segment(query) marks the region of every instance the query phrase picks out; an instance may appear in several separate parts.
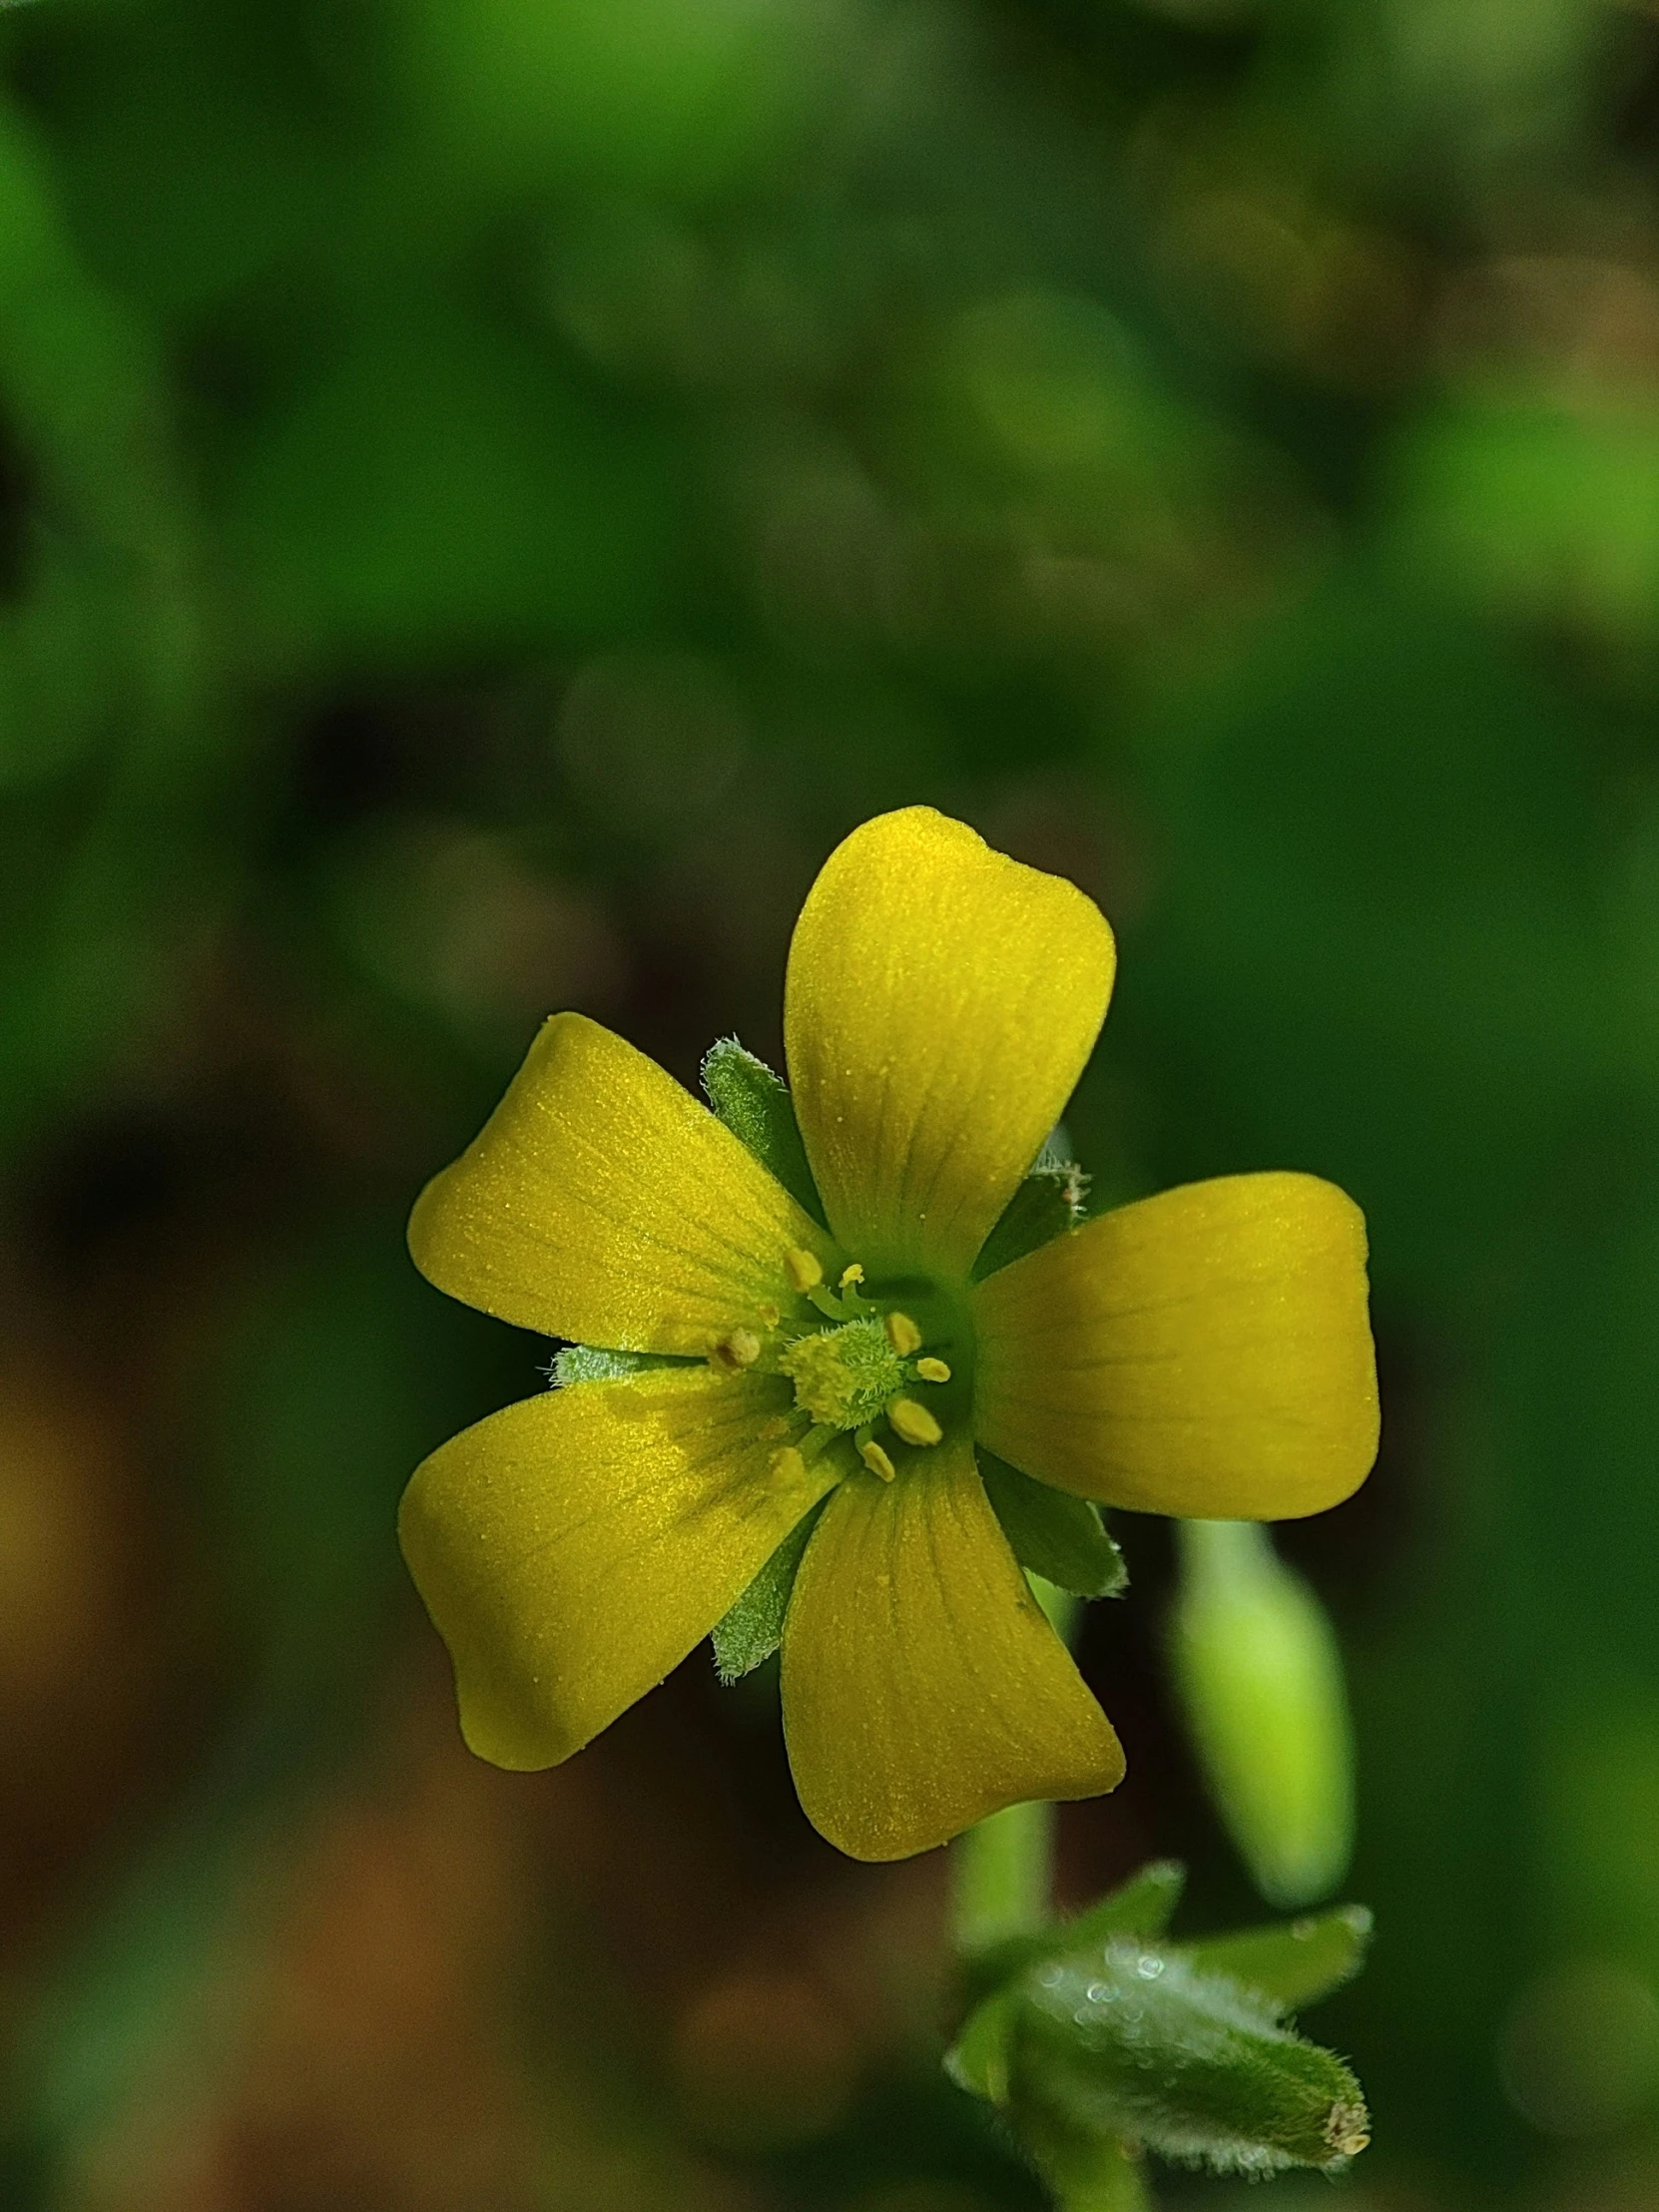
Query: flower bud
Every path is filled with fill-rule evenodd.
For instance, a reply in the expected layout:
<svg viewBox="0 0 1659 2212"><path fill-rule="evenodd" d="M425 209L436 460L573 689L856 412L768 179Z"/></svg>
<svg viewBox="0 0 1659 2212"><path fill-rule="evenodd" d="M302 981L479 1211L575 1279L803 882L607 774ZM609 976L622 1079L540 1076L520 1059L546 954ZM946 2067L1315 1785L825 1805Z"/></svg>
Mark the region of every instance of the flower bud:
<svg viewBox="0 0 1659 2212"><path fill-rule="evenodd" d="M1220 1812L1262 1895L1279 1906L1296 1907L1329 1895L1346 1871L1352 1851L1354 1816L1353 1750L1341 1658L1326 1612L1309 1586L1279 1559L1267 1530L1252 1522L1181 1522L1182 1580L1172 1619L1171 1657L1193 1739Z"/></svg>
<svg viewBox="0 0 1659 2212"><path fill-rule="evenodd" d="M1294 2166L1335 2168L1364 2148L1370 2130L1362 2091L1343 2061L1285 2028L1275 2002L1228 1975L1204 1972L1179 1951L1119 1936L1093 1952L1041 1965L1025 1974L1010 2005L1010 2113L1017 2131L1022 2106L1084 2136L1149 2147L1176 2161L1257 2176Z"/></svg>

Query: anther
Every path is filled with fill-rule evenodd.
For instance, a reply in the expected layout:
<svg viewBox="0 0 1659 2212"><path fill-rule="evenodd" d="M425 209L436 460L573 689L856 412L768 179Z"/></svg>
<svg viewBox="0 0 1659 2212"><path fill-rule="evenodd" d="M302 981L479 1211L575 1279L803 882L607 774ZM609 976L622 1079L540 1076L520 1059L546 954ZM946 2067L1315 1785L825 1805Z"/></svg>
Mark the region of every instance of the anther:
<svg viewBox="0 0 1659 2212"><path fill-rule="evenodd" d="M864 1281L864 1271L861 1265L855 1262L848 1265L842 1272L838 1280L838 1289L843 1291Z"/></svg>
<svg viewBox="0 0 1659 2212"><path fill-rule="evenodd" d="M902 1312L892 1311L885 1316L884 1329L889 1345L900 1358L906 1358L919 1351L923 1340L920 1330L910 1317Z"/></svg>
<svg viewBox="0 0 1659 2212"><path fill-rule="evenodd" d="M859 1445L859 1453L865 1467L883 1481L889 1483L895 1479L896 1470L889 1456L880 1445L871 1440L866 1440Z"/></svg>
<svg viewBox="0 0 1659 2212"><path fill-rule="evenodd" d="M813 1253L800 1249L792 1249L785 1254L785 1271L794 1289L799 1293L807 1294L824 1282L823 1265Z"/></svg>
<svg viewBox="0 0 1659 2212"><path fill-rule="evenodd" d="M762 1345L759 1335L748 1329L740 1327L716 1342L711 1358L714 1363L733 1372L739 1372L755 1366L761 1355Z"/></svg>
<svg viewBox="0 0 1659 2212"><path fill-rule="evenodd" d="M921 1446L935 1445L941 1440L943 1432L938 1422L926 1408L913 1399L901 1395L892 1399L885 1408L887 1420L901 1440L912 1445Z"/></svg>
<svg viewBox="0 0 1659 2212"><path fill-rule="evenodd" d="M935 1383L944 1383L951 1380L951 1370L945 1362L934 1357L925 1357L916 1361L916 1374L921 1380Z"/></svg>
<svg viewBox="0 0 1659 2212"><path fill-rule="evenodd" d="M1338 2100L1332 2107L1326 2123L1326 2135L1334 2150L1344 2157L1354 2157L1367 2148L1371 2139L1367 2115L1363 2106L1350 2101Z"/></svg>
<svg viewBox="0 0 1659 2212"><path fill-rule="evenodd" d="M796 1487L805 1480L807 1471L806 1462L800 1450L794 1447L785 1447L774 1454L768 1466L768 1482L774 1489L782 1491Z"/></svg>

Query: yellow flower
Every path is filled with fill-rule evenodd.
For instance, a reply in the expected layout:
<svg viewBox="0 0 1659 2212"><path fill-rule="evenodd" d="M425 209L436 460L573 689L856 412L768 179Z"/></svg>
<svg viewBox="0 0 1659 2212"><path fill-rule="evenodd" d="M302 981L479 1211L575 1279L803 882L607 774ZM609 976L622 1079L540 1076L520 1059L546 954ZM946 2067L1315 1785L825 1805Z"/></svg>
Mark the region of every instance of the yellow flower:
<svg viewBox="0 0 1659 2212"><path fill-rule="evenodd" d="M1177 1190L1096 1218L975 1282L973 1264L1067 1103L1104 1018L1116 961L1108 924L1075 886L996 854L965 827L919 807L866 822L831 854L805 903L790 950L784 1022L794 1104L829 1231L819 1225L723 1123L626 1042L578 1014L553 1016L479 1138L420 1196L409 1229L415 1262L441 1290L552 1338L684 1362L549 1391L498 1412L439 1448L413 1475L399 1519L405 1558L454 1659L463 1732L474 1751L508 1769L548 1767L579 1750L704 1639L821 1499L783 1628L782 1691L789 1754L804 1810L828 1839L857 1859L897 1859L938 1844L1008 1803L1109 1791L1124 1771L1117 1738L1033 1597L979 1479L975 1443L1043 1483L1110 1505L1202 1518L1279 1518L1321 1510L1351 1493L1373 1463L1379 1421L1360 1211L1333 1185L1294 1173L1234 1177Z"/></svg>

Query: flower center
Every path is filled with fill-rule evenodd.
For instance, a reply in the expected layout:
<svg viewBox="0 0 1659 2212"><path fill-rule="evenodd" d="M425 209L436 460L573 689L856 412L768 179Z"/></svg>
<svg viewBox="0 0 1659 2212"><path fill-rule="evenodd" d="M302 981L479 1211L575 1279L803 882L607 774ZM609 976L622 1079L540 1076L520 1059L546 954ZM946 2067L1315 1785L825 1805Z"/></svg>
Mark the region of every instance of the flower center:
<svg viewBox="0 0 1659 2212"><path fill-rule="evenodd" d="M742 1369L763 1363L793 1382L795 1413L777 1427L786 1436L798 1420L804 1429L776 1455L772 1468L779 1479L798 1478L808 1462L842 1437L849 1436L865 1468L887 1482L896 1477L892 1449L934 1447L944 1436L939 1413L961 1396L963 1382L939 1352L954 1345L957 1318L932 1312L940 1301L931 1286L918 1280L891 1287L885 1297L866 1287L863 1267L848 1264L831 1290L816 1257L802 1250L786 1254L783 1272L791 1292L822 1317L817 1324L785 1323L778 1308L765 1314L769 1340L750 1330L733 1331L711 1354L717 1365ZM926 1317L926 1329L906 1309L913 1306Z"/></svg>
<svg viewBox="0 0 1659 2212"><path fill-rule="evenodd" d="M905 1361L899 1355L881 1321L869 1317L801 1337L780 1353L778 1366L794 1382L797 1403L815 1422L842 1432L881 1418L889 1400L901 1393L910 1380Z"/></svg>
<svg viewBox="0 0 1659 2212"><path fill-rule="evenodd" d="M945 1419L964 1416L971 1393L972 1326L960 1301L939 1285L918 1277L867 1287L861 1264L845 1266L833 1290L826 1283L823 1265L811 1252L792 1250L784 1256L782 1275L795 1307L789 1319L779 1304L758 1308L755 1327L734 1328L710 1346L710 1364L728 1373L758 1372L786 1377L794 1386L795 1406L788 1416L772 1416L763 1431L782 1443L771 1463L771 1479L781 1484L796 1484L819 1454L848 1435L864 1467L886 1482L898 1473L891 1452L900 1446L925 1449L943 1440Z"/></svg>

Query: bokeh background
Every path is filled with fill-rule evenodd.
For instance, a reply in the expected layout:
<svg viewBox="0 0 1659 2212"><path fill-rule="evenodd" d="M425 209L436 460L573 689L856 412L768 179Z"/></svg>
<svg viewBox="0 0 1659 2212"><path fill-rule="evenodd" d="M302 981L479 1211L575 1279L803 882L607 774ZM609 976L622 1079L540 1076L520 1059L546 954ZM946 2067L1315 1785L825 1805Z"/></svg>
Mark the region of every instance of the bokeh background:
<svg viewBox="0 0 1659 2212"><path fill-rule="evenodd" d="M1333 1610L1350 1660L1361 1757L1361 1847L1348 1891L1380 1916L1373 1968L1309 2024L1353 2056L1375 2100L1376 2144L1341 2189L1351 2212L1641 2212L1659 2193L1659 14L1597 0L52 0L0 16L0 2204L51 2212L988 2212L1037 2199L937 2068L943 1866L850 1867L795 1811L768 1677L720 1692L706 1652L557 1775L499 1776L460 1749L443 1658L396 1559L392 1509L415 1459L458 1424L536 1386L546 1348L442 1302L402 1255L410 1196L472 1134L547 1009L582 1007L688 1078L717 1033L776 1058L789 923L830 843L870 812L926 800L1097 896L1122 940L1119 997L1070 1126L1104 1194L1269 1165L1332 1175L1370 1214L1387 1440L1355 1502L1282 1538ZM1192 1862L1192 1927L1261 1913L1200 1787L1166 1681L1167 1528L1122 1516L1132 1595L1091 1612L1081 1651L1130 1748L1124 1789L1062 1816L1060 1886L1078 1900L1156 1852ZM1230 2187L1171 2178L1168 2202L1232 2202Z"/></svg>

